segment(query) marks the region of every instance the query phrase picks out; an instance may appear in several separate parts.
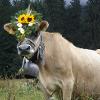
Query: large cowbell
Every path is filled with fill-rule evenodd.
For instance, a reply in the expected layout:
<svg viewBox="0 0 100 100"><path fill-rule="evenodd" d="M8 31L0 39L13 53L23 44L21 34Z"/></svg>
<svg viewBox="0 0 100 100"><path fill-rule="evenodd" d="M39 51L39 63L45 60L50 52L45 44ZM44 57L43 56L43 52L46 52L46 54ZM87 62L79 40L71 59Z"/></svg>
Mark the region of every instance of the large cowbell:
<svg viewBox="0 0 100 100"><path fill-rule="evenodd" d="M39 73L39 69L38 65L35 64L31 62L31 61L24 57L23 59L22 66L19 70L18 74L21 75L25 76L25 78L37 78L37 77Z"/></svg>

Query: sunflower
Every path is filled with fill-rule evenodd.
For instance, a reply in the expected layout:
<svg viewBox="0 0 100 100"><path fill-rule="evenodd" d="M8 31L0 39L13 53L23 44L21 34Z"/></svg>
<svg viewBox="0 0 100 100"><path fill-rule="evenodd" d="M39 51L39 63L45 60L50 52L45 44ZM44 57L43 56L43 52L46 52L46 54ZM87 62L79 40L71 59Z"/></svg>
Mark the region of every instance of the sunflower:
<svg viewBox="0 0 100 100"><path fill-rule="evenodd" d="M19 39L19 41L22 40L29 35L33 33L32 32L36 30L37 28L35 24L38 23L40 23L42 20L42 15L41 14L36 12L37 11L33 11L30 9L25 9L27 10L22 10L15 14L15 16L12 16L11 19L12 26L16 27L15 28L15 35L18 41Z"/></svg>
<svg viewBox="0 0 100 100"><path fill-rule="evenodd" d="M24 24L22 23L26 23L26 15L24 14L20 15L18 18L18 22Z"/></svg>
<svg viewBox="0 0 100 100"><path fill-rule="evenodd" d="M26 23L35 23L35 19L34 15L26 15Z"/></svg>

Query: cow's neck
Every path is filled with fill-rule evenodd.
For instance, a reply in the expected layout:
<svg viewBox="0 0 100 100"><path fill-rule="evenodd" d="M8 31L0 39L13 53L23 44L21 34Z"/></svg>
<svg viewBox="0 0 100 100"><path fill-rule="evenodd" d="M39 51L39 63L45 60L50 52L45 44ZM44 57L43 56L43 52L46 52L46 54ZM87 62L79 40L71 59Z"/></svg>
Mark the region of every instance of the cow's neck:
<svg viewBox="0 0 100 100"><path fill-rule="evenodd" d="M44 56L44 50L45 48L43 38L43 34L41 32L40 36L41 34L40 39L40 43L35 53L29 60L30 60L34 63L39 65L43 65L45 61Z"/></svg>

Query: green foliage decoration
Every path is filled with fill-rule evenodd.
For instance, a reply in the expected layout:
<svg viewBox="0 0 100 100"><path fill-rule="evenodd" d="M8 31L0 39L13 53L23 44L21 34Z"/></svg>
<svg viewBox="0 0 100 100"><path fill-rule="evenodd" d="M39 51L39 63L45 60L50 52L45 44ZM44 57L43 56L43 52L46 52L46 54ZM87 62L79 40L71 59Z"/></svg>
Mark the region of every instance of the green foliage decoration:
<svg viewBox="0 0 100 100"><path fill-rule="evenodd" d="M12 26L13 26L15 31L14 35L16 36L17 40L21 40L28 36L29 35L33 32L35 32L37 30L38 26L42 20L42 15L41 14L36 12L37 11L33 11L29 9L25 9L27 10L22 10L15 14L15 16L12 16L11 19Z"/></svg>

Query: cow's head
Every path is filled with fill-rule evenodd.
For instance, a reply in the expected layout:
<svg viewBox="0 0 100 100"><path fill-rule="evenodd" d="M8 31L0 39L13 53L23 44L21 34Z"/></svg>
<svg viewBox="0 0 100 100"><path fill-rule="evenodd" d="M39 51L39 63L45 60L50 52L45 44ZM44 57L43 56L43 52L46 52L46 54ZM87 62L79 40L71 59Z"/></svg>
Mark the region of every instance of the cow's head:
<svg viewBox="0 0 100 100"><path fill-rule="evenodd" d="M48 28L48 22L46 21L42 21L35 32L32 32L32 34L24 39L25 40L19 41L18 42L17 46L18 54L22 56L27 56L25 57L33 55L36 51L38 48L41 41L41 35L43 34L40 34ZM4 27L4 28L9 34L14 35L15 30L11 23L7 23L9 24L5 24Z"/></svg>
<svg viewBox="0 0 100 100"><path fill-rule="evenodd" d="M38 26L36 31L34 32L32 32L32 34L24 39L25 40L19 41L18 40L17 48L19 56L20 55L26 58L27 59L23 59L23 63L24 62L21 69L23 68L24 69L23 73L27 75L31 75L31 77L33 72L33 77L37 77L36 76L39 71L39 70L35 64L33 64L35 63L30 61L31 56L32 58L33 56L37 51L41 43L42 35L43 31L44 31L48 28L48 24L49 25L47 21L42 21L39 26ZM4 27L4 28L9 34L14 35L15 30L14 25L13 27L11 23L7 23L9 24L5 24Z"/></svg>

